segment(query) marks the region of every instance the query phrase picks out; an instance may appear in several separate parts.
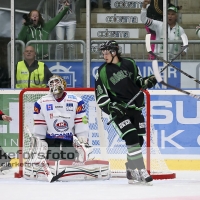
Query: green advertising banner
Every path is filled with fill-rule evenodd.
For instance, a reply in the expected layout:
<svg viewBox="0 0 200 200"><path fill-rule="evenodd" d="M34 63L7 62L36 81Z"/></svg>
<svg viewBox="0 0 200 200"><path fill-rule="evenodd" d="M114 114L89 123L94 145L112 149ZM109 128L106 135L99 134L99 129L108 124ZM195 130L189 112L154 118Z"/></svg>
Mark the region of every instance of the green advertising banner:
<svg viewBox="0 0 200 200"><path fill-rule="evenodd" d="M16 152L18 148L18 144L19 124L19 94L20 90L0 90L0 109L6 114L12 117L13 119L14 120L9 123L4 121L0 121L0 144L6 152L14 151Z"/></svg>

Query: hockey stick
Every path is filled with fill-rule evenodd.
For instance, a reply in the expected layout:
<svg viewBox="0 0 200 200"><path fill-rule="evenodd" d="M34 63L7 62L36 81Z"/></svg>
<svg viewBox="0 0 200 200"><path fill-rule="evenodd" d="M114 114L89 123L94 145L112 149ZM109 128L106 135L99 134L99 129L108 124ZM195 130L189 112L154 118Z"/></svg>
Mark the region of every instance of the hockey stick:
<svg viewBox="0 0 200 200"><path fill-rule="evenodd" d="M152 52L150 44L150 35L152 34L147 34L146 37L146 48L148 52L149 53L154 56L156 57L156 59L161 61L167 64L160 72L160 73L162 72L169 66L173 67L175 69L191 79L199 84L200 84L200 81L197 79L196 79L192 76L183 71L172 64L173 61L180 56L183 51L188 47L188 40L186 35L184 34L181 36L183 41L184 45L179 53L169 62L165 60L161 57Z"/></svg>
<svg viewBox="0 0 200 200"><path fill-rule="evenodd" d="M169 84L163 81L159 71L158 65L158 61L157 60L153 60L152 62L153 72L154 70L154 75L158 83L160 83L166 86L176 90L180 92L190 96L199 100L200 100L200 96L196 95L193 94L189 92L176 87Z"/></svg>
<svg viewBox="0 0 200 200"><path fill-rule="evenodd" d="M53 182L57 180L61 177L62 177L62 176L65 172L65 170L64 170L58 174L54 176L53 175L51 172L51 171L47 163L45 158L41 159L41 162L40 162L43 168L45 174L48 180L48 182L52 183ZM27 127L29 126L25 126L26 129L30 138L34 137L33 136L29 128Z"/></svg>
<svg viewBox="0 0 200 200"><path fill-rule="evenodd" d="M127 109L130 104L143 92L143 90L147 89L147 85L146 84L143 88L143 89L140 90L130 101L126 104L125 109ZM117 116L114 116L107 124L107 125L111 125L109 124L117 118Z"/></svg>

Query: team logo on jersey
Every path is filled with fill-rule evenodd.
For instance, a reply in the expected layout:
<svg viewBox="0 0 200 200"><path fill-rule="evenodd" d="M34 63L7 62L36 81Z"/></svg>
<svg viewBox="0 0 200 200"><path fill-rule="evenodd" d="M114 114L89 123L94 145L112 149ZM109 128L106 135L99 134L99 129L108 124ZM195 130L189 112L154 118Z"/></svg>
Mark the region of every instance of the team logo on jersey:
<svg viewBox="0 0 200 200"><path fill-rule="evenodd" d="M64 120L60 122L60 120L58 123L58 120L55 120L53 124L54 127L57 132L64 132L68 130L69 129L67 121Z"/></svg>
<svg viewBox="0 0 200 200"><path fill-rule="evenodd" d="M47 104L46 107L47 111L52 110L53 110L53 104Z"/></svg>
<svg viewBox="0 0 200 200"><path fill-rule="evenodd" d="M76 113L80 113L79 114L83 112L85 112L85 106L86 105L82 104L78 106L76 110Z"/></svg>
<svg viewBox="0 0 200 200"><path fill-rule="evenodd" d="M73 103L66 103L66 111L73 111Z"/></svg>
<svg viewBox="0 0 200 200"><path fill-rule="evenodd" d="M34 114L39 114L40 112L40 111L35 105L34 107Z"/></svg>

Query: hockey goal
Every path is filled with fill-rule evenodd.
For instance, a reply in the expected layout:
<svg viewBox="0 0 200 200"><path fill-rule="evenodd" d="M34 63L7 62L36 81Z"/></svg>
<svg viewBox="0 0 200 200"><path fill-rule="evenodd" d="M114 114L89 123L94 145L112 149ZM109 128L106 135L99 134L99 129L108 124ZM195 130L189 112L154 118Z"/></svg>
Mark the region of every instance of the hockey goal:
<svg viewBox="0 0 200 200"><path fill-rule="evenodd" d="M112 125L107 125L107 122L110 120L108 115L102 112L96 104L95 99L94 88L67 88L67 92L68 91L76 95L81 97L84 101L86 106L87 115L89 120L89 126L90 130L89 135L89 139L90 145L92 145L94 150L92 156L98 159L109 160L110 164L111 172L113 177L125 177L126 147L124 141L119 138L118 135ZM16 179L17 178L23 177L23 165L25 160L25 156L29 149L30 145L30 141L28 133L25 127L28 126L31 131L33 127L33 120L32 116L34 103L42 96L48 94L48 89L28 88L21 91L19 97L19 148L20 152L19 157L19 172L15 174ZM153 126L150 121L150 95L148 91L145 91L146 97L146 107L143 112L146 120L147 128L147 134L145 138L145 142L142 148L144 158L147 169L154 179L172 179L176 177L176 174L172 173L168 168L162 156L156 143L154 135Z"/></svg>

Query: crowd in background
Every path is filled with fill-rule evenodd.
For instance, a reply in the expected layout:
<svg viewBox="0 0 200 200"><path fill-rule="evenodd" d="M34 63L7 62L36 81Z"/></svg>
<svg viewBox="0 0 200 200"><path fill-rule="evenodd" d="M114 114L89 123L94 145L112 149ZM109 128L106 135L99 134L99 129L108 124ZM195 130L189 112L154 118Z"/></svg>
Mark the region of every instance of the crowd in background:
<svg viewBox="0 0 200 200"><path fill-rule="evenodd" d="M82 8L86 6L86 1L72 0L50 0L48 3L48 7L49 11L53 11L48 13L48 18L45 18L44 11L44 4L47 0L41 0L38 6L27 14L23 16L24 19L22 28L18 35L18 40L22 40L25 44L31 40L46 40L50 39L65 40L74 40L79 38L75 38L77 19L78 8L81 4ZM143 3L141 14L141 19L145 26L147 33L151 33L151 40L159 39L158 40L163 38L161 33L163 29L162 27L163 15L163 1L145 0ZM170 40L179 40L181 35L185 32L178 23L178 12L182 9L181 5L176 6L172 4L170 0L166 1L170 10L167 11L172 13L171 18L175 17L174 18L174 25L172 28L170 25L170 20L171 20L168 14L168 22L170 29L176 33L169 37ZM56 45L53 49L54 58L58 60L63 60L66 54L66 59L74 59L75 49L73 43L65 45L61 43ZM0 88L10 88L10 81L7 68L6 59L0 59ZM31 45L35 48L36 55L35 59L40 60L44 60L49 58L49 49L47 44L40 44ZM111 0L102 0L102 6L108 13L111 8ZM91 10L92 12L99 7L99 0L91 0ZM162 53L162 45L157 45L157 50L155 45L152 45L152 49L157 53ZM172 55L176 54L179 49L178 45L171 45L171 53ZM200 26L196 26L196 33L200 38ZM1 57L6 57L6 56L1 53ZM151 56L150 59L154 59Z"/></svg>

